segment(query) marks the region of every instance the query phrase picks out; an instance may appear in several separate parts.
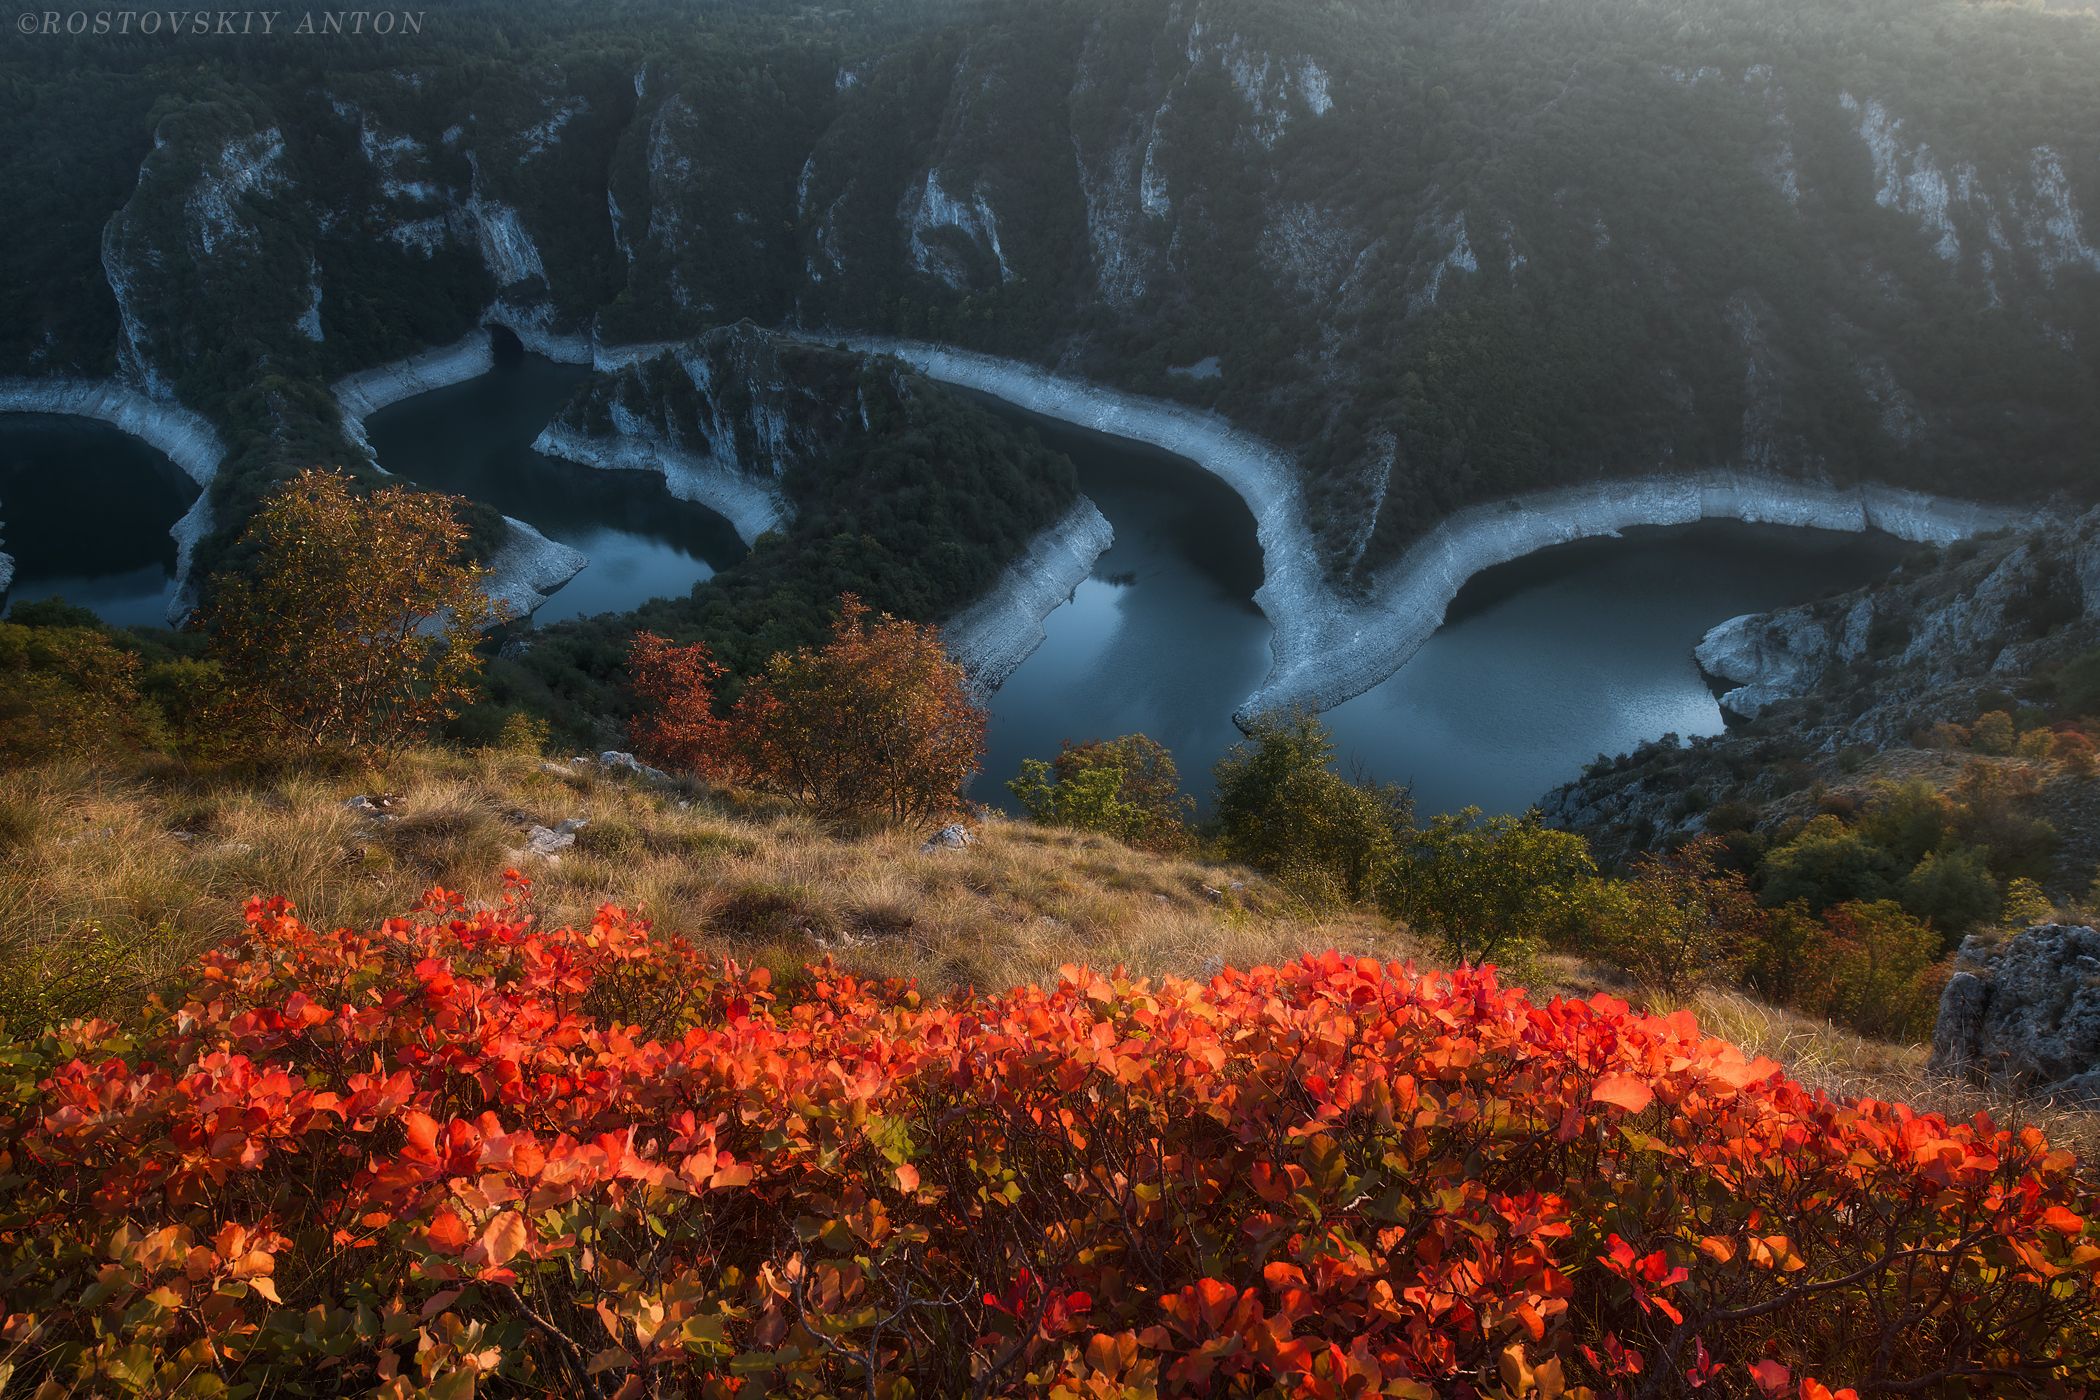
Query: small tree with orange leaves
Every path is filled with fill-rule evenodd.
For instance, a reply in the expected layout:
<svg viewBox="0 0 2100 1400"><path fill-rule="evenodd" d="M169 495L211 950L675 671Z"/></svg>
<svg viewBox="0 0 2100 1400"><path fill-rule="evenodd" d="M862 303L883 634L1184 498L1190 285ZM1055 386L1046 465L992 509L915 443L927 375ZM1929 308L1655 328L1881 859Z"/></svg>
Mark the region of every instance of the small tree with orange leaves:
<svg viewBox="0 0 2100 1400"><path fill-rule="evenodd" d="M962 788L979 767L986 715L970 698L963 671L944 651L937 629L871 612L854 594L843 594L830 642L820 648L776 654L744 693L734 714L740 737L759 781L826 817L878 817L901 823L935 821L960 809Z"/></svg>
<svg viewBox="0 0 2100 1400"><path fill-rule="evenodd" d="M475 649L493 611L481 588L481 569L461 558L466 536L448 497L391 486L366 494L340 472L308 470L277 491L248 524L242 542L254 565L217 576L203 620L214 656L221 662L237 715L311 748L388 747L453 716L475 692L482 665Z"/></svg>
<svg viewBox="0 0 2100 1400"><path fill-rule="evenodd" d="M704 641L680 646L655 633L643 632L635 636L629 653L629 673L639 709L630 724L630 737L637 753L652 765L714 781L731 781L742 775L731 722L715 713L715 687L726 672Z"/></svg>

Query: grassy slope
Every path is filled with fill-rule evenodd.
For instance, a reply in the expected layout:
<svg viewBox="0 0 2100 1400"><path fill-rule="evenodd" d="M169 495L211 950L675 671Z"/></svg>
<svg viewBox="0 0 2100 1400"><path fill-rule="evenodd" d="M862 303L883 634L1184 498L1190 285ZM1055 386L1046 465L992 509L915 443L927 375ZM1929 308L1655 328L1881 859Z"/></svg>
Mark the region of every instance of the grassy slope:
<svg viewBox="0 0 2100 1400"><path fill-rule="evenodd" d="M602 902L620 902L722 954L787 972L828 955L856 971L913 976L929 987L999 987L1046 979L1065 963L1122 964L1144 974L1200 974L1223 963L1245 966L1329 947L1396 958L1422 958L1427 952L1408 932L1364 911L1310 909L1255 873L1203 860L1152 855L1101 837L985 818L971 847L922 852L915 832L836 833L788 811L679 786L662 787L522 754L425 750L402 754L372 771L207 781L170 772L120 775L61 765L14 772L0 791L0 1016L12 1030L54 1016L132 1004L200 947L236 933L248 894L285 893L318 924L368 924L406 909L434 884L493 899L508 864L532 876L543 921L582 925ZM1691 1002L1704 1025L1832 1093L1892 1098L1963 1114L1991 1105L1980 1093L1926 1079L1924 1047L1884 1045L1726 991L1707 991ZM1629 994L1609 970L1551 957L1535 973L1540 992ZM584 818L576 845L552 860L522 853L527 828ZM2100 1116L2047 1115L2052 1132L2089 1150L2100 1148ZM386 797L387 820L373 820L344 804L359 793Z"/></svg>

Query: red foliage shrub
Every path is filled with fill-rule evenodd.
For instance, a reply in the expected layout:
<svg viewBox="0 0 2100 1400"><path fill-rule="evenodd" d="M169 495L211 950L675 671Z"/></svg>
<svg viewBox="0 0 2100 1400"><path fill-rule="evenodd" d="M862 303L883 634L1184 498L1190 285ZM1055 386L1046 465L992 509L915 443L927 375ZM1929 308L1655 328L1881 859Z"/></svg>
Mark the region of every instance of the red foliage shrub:
<svg viewBox="0 0 2100 1400"><path fill-rule="evenodd" d="M776 653L743 693L733 716L756 781L825 816L917 822L945 819L963 806L962 790L980 765L987 715L973 700L963 670L947 655L936 628L874 613L854 594L842 594L831 638L823 647Z"/></svg>
<svg viewBox="0 0 2100 1400"><path fill-rule="evenodd" d="M714 712L715 686L727 672L704 642L680 645L647 631L636 634L629 652L629 673L638 708L629 728L635 751L647 762L674 772L689 773L711 781L733 781L740 773L731 723Z"/></svg>
<svg viewBox="0 0 2100 1400"><path fill-rule="evenodd" d="M821 968L791 997L606 908L587 931L539 931L527 917L522 888L504 909L467 911L449 894L370 933L316 931L280 902L250 904L246 944L205 957L187 995L150 1005L134 1027L82 1023L5 1049L0 1268L15 1384L84 1392L209 1393L222 1379L283 1393L468 1394L476 1388L596 1394L1516 1395L1831 1395L1824 1386L1945 1395L2083 1394L2099 1351L2100 1223L2073 1161L2038 1133L1817 1096L1676 1017L1649 1020L1606 998L1535 1005L1482 971L1437 976L1338 955L1159 986L1071 969L1056 987L937 1001Z"/></svg>

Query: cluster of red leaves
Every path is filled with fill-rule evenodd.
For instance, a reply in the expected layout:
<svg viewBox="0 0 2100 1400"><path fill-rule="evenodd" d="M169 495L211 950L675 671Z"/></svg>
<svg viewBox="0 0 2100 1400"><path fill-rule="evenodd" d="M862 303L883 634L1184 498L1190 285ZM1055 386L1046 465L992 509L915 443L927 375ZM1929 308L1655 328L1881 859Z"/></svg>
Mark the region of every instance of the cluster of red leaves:
<svg viewBox="0 0 2100 1400"><path fill-rule="evenodd" d="M727 673L704 642L677 646L652 633L638 633L631 647L628 667L639 709L629 730L638 753L654 764L719 783L748 783L767 788L826 816L909 822L945 818L963 807L963 788L980 765L986 721L961 667L948 656L937 628L873 612L853 594L845 593L826 645L773 654L726 714L717 714L716 688Z"/></svg>
<svg viewBox="0 0 2100 1400"><path fill-rule="evenodd" d="M7 1048L0 1187L5 1364L24 1393L464 1395L532 1388L590 1395L977 1395L1609 1396L2084 1395L2100 1349L2100 1204L2039 1133L1819 1097L1677 1017L1650 1020L1607 998L1536 1005L1483 971L1438 976L1339 955L1159 985L1071 969L1055 987L936 1001L820 968L791 997L606 908L585 932L534 927L522 880L502 909L470 911L449 894L370 933L317 931L281 902L250 904L246 942L205 958L187 995L150 1005L132 1028L83 1023Z"/></svg>

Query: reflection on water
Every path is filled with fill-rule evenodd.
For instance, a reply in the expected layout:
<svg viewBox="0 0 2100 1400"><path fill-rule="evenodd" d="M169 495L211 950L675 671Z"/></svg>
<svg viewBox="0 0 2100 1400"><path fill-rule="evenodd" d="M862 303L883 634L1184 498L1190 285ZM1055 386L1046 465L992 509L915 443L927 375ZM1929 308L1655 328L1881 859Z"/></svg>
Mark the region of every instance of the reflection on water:
<svg viewBox="0 0 2100 1400"><path fill-rule="evenodd" d="M1671 732L1685 737L1720 732L1722 715L1690 652L1707 627L1741 613L1807 600L1869 581L1890 569L1903 546L1891 539L1716 522L1565 545L1486 572L1464 588L1445 627L1392 679L1327 714L1345 770L1413 784L1419 810L1522 810L1601 752L1614 754ZM1025 758L1054 756L1060 742L1145 731L1172 749L1188 789L1207 806L1211 766L1240 737L1229 714L1259 684L1269 665L1269 626L1250 600L1261 577L1253 520L1236 494L1192 465L1140 446L1030 419L1079 465L1081 484L1115 527L1115 543L1067 605L1048 619L1046 641L992 698L986 766L972 790L977 799L1013 807L1004 785Z"/></svg>
<svg viewBox="0 0 2100 1400"><path fill-rule="evenodd" d="M1709 521L1682 528L1630 530L1624 538L1584 541L1542 552L1479 575L1461 592L1446 623L1400 673L1325 715L1342 750L1380 778L1413 783L1419 810L1436 812L1475 804L1492 811L1521 810L1601 754L1615 755L1672 732L1682 738L1720 733L1724 723L1713 694L1690 653L1708 627L1739 614L1803 602L1866 583L1888 571L1906 547L1892 538Z"/></svg>
<svg viewBox="0 0 2100 1400"><path fill-rule="evenodd" d="M536 622L630 609L653 597L686 596L695 584L744 555L744 546L724 519L699 505L674 499L654 473L604 471L542 456L530 444L568 399L589 370L527 355L500 357L494 371L462 384L416 396L371 415L365 426L381 465L406 479L486 503L587 554L591 563L536 612Z"/></svg>
<svg viewBox="0 0 2100 1400"><path fill-rule="evenodd" d="M195 501L199 490L163 453L104 423L70 416L0 413L0 548L15 558L16 574L7 605L57 596L91 609L106 621L117 626L163 624L173 595L176 546L168 531Z"/></svg>
<svg viewBox="0 0 2100 1400"><path fill-rule="evenodd" d="M1254 521L1239 497L1221 482L1185 461L1140 446L1032 418L1047 443L1074 458L1082 488L1114 525L1115 540L1067 605L1049 616L1045 641L991 698L986 761L971 793L981 801L1012 806L1004 787L1026 757L1053 757L1060 742L1145 732L1171 749L1191 791L1207 792L1209 767L1239 736L1229 717L1233 706L1256 687L1268 667L1268 624L1251 600L1262 578Z"/></svg>

